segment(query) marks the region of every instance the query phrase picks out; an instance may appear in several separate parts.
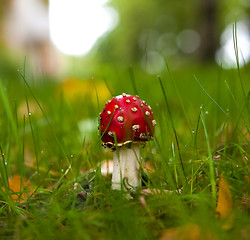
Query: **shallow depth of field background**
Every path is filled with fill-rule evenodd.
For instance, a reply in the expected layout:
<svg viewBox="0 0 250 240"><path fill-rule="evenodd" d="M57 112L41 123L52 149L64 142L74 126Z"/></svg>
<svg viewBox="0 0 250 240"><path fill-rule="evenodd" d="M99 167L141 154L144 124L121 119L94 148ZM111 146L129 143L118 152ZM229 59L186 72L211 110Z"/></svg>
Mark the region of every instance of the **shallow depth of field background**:
<svg viewBox="0 0 250 240"><path fill-rule="evenodd" d="M87 78L91 76L102 75L102 69L111 65L113 69L132 66L135 70L144 72L151 75L161 74L165 69L164 59L171 63L172 70L179 71L198 64L216 64L224 69L230 69L235 67L235 56L233 44L233 24L237 24L237 31L240 65L248 64L250 57L249 34L249 4L247 0L233 1L222 1L218 2L211 0L201 2L192 0L187 3L183 1L172 2L168 1L137 1L133 3L127 3L118 0L110 1L105 0L89 1L76 0L71 2L65 0L59 1L26 0L21 2L16 0L4 1L1 5L1 72L8 74L13 68L22 67L25 60L27 71L32 77L41 78L56 78L59 82L68 77L78 77Z"/></svg>

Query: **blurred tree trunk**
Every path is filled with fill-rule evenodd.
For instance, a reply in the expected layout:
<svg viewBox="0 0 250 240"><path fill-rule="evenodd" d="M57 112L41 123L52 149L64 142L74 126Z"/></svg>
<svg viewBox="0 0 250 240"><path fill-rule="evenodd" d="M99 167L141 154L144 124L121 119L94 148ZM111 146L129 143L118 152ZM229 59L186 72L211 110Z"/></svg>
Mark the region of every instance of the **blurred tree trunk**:
<svg viewBox="0 0 250 240"><path fill-rule="evenodd" d="M200 1L201 5L200 12L201 13L200 18L198 21L200 20L200 27L201 41L200 56L201 60L206 61L214 60L215 53L219 43L219 35L217 26L217 1L215 0L204 0Z"/></svg>

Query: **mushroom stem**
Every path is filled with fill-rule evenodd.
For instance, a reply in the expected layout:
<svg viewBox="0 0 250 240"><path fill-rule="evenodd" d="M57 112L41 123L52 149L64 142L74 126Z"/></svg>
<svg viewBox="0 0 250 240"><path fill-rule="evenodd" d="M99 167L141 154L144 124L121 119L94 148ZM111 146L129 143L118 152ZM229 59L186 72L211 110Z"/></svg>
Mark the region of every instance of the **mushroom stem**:
<svg viewBox="0 0 250 240"><path fill-rule="evenodd" d="M112 185L112 189L121 190L122 186L126 189L132 189L130 188L141 186L141 181L139 177L139 161L138 163L139 156L139 144L133 144L131 149L125 146L119 147L118 151L114 151L113 156L113 164Z"/></svg>

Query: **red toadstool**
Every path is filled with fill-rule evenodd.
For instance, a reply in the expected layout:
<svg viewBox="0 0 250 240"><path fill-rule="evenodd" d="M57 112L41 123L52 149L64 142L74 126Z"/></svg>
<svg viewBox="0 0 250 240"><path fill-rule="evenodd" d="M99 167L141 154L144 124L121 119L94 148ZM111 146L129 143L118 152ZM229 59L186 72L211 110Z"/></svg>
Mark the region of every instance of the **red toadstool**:
<svg viewBox="0 0 250 240"><path fill-rule="evenodd" d="M144 143L149 140L153 139L153 135L156 123L150 106L148 105L137 96L128 95L124 93L123 94L115 97L107 102L103 110L100 114L100 125L99 127L102 141L104 146L112 148L114 152L113 156L114 160L113 164L112 185L112 189L120 189L124 181L126 181L126 188L137 187L141 185L141 181L139 177L139 144Z"/></svg>

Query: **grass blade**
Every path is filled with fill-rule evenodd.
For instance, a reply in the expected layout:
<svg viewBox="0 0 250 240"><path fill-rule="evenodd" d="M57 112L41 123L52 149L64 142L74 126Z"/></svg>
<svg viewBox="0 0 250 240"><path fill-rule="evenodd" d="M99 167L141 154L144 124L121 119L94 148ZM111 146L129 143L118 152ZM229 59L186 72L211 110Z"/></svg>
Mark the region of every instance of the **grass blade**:
<svg viewBox="0 0 250 240"><path fill-rule="evenodd" d="M19 146L19 150L21 145L19 137L18 129L14 119L13 113L12 113L10 104L5 90L1 78L0 80L0 95L2 98L4 107L12 128L13 134L16 142Z"/></svg>
<svg viewBox="0 0 250 240"><path fill-rule="evenodd" d="M138 91L136 86L134 72L132 67L129 67L128 71L129 69L129 74L131 82L133 87L134 95L138 95Z"/></svg>
<svg viewBox="0 0 250 240"><path fill-rule="evenodd" d="M0 147L0 151L2 159L3 165L2 163L3 167L0 167L1 177L4 182L4 186L5 185L9 187L8 177L8 173L6 165L7 162L6 162L3 151L1 145Z"/></svg>
<svg viewBox="0 0 250 240"><path fill-rule="evenodd" d="M34 131L32 123L30 109L29 110L29 105L27 97L26 98L26 102L28 113L29 122L32 135L34 147L35 156L36 160L36 167L38 168L36 168L38 179L38 183L39 181L39 174L40 176L39 169L39 165L38 156L36 143Z"/></svg>
<svg viewBox="0 0 250 240"><path fill-rule="evenodd" d="M167 109L170 119L175 138L178 152L181 165L184 176L187 182L187 180L185 172L183 163L181 154L180 149L179 143L176 130L174 126L174 124L170 110L170 109L166 95L160 76L158 76L158 79L160 83L161 87L164 97L167 108Z"/></svg>
<svg viewBox="0 0 250 240"><path fill-rule="evenodd" d="M232 122L232 119L230 117L220 105L213 99L201 84L195 75L194 76L194 77L196 81L200 87L211 100L212 100L215 105L216 103L216 105Z"/></svg>
<svg viewBox="0 0 250 240"><path fill-rule="evenodd" d="M192 135L192 129L190 123L188 119L187 113L186 113L182 99L176 84L176 82L173 76L167 61L165 58L165 63L169 74L170 76L170 78L172 81L177 94L178 99L180 103L182 110L184 114L185 119L188 125L189 130L191 135Z"/></svg>
<svg viewBox="0 0 250 240"><path fill-rule="evenodd" d="M210 172L210 179L212 190L212 196L214 203L214 207L216 204L216 189L215 174L214 165L212 156L212 152L211 150L209 138L207 130L205 121L203 109L201 112L201 119L203 126L206 140L208 153L209 166Z"/></svg>
<svg viewBox="0 0 250 240"><path fill-rule="evenodd" d="M111 95L112 96L114 96L113 92L106 78L104 78L104 80L105 84Z"/></svg>
<svg viewBox="0 0 250 240"><path fill-rule="evenodd" d="M233 23L233 39L234 47L236 62L239 78L242 90L244 97L245 99L246 97L246 96L243 85L240 69L239 56L238 44L237 37L237 25L236 21L234 25Z"/></svg>
<svg viewBox="0 0 250 240"><path fill-rule="evenodd" d="M35 94L30 86L26 80L23 74L19 71L19 73L25 84L28 88L37 104L43 115L47 123L50 128L51 132L55 139L66 160L69 167L70 165L71 167L71 164L65 151L56 134L54 131L54 130L44 111ZM73 172L72 168L69 169Z"/></svg>

